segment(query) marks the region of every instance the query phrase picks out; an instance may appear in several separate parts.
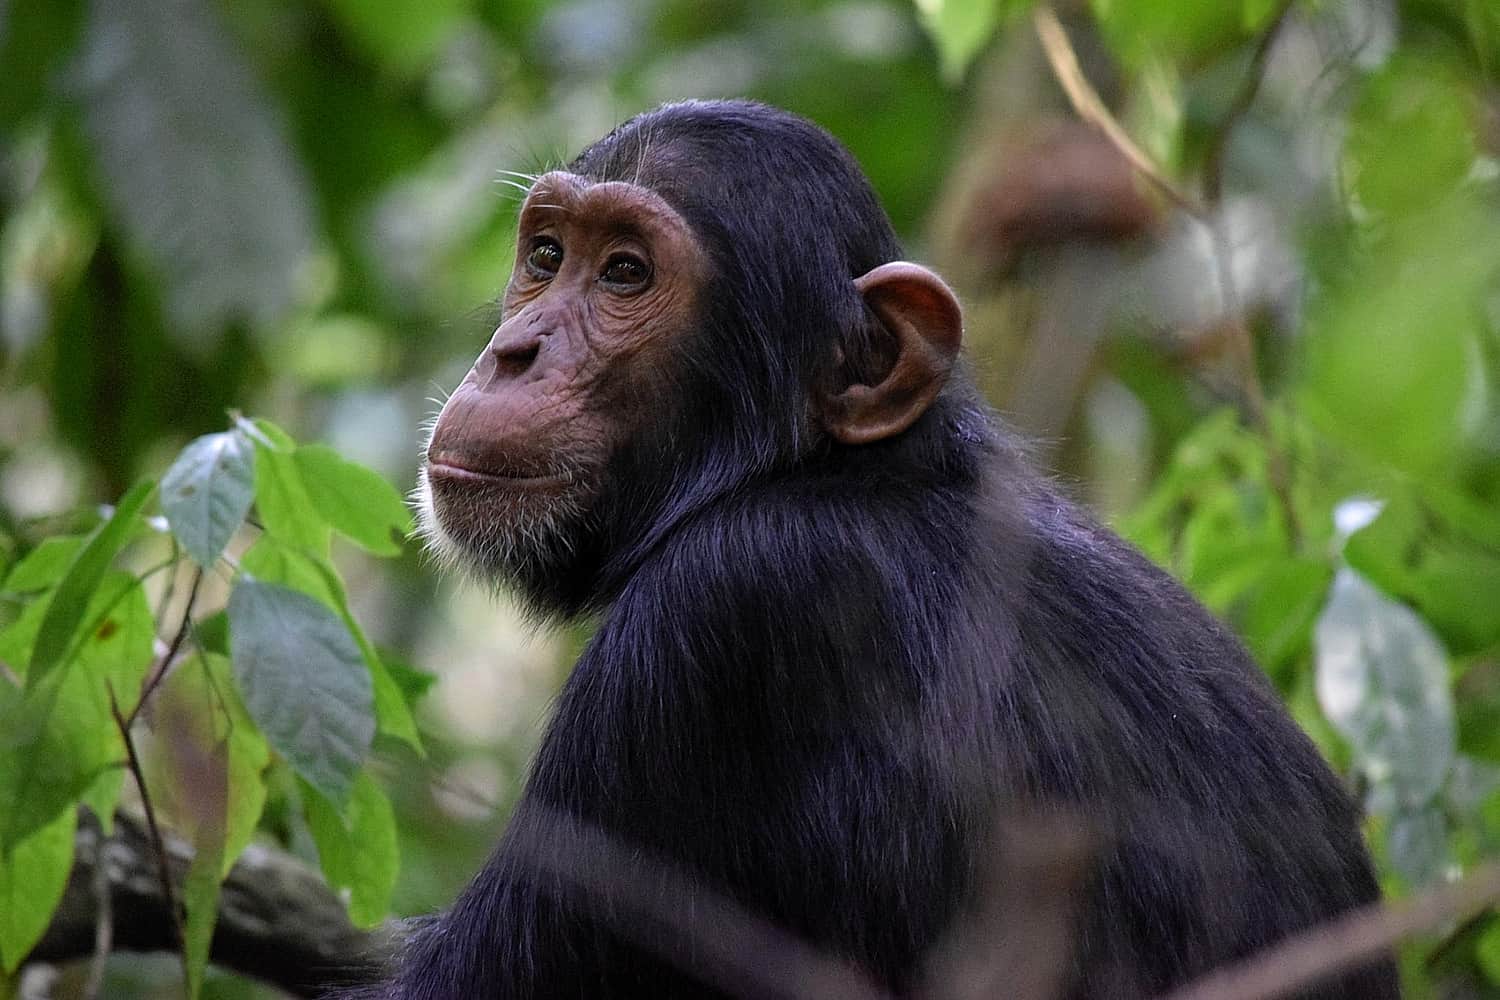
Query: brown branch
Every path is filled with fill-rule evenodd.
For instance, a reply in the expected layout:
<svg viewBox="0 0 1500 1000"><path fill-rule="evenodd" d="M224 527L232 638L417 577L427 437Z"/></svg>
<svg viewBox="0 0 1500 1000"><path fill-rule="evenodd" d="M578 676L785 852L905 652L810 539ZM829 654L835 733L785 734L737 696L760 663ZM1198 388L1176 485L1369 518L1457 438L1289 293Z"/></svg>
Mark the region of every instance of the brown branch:
<svg viewBox="0 0 1500 1000"><path fill-rule="evenodd" d="M1207 214L1205 207L1171 180L1143 149L1138 146L1108 109L1081 69L1076 52L1055 13L1046 5L1038 5L1033 12L1034 27L1054 75L1078 115L1099 129L1136 171L1160 190L1170 201L1195 218L1204 219Z"/></svg>
<svg viewBox="0 0 1500 1000"><path fill-rule="evenodd" d="M181 947L185 939L182 912L177 900L169 866L167 851L156 817L142 767L130 730L130 724L121 712L112 684L106 682L109 692L110 707L126 749L129 769L135 781L140 796L157 862L159 879L176 934L175 947L183 957L183 969L185 980L187 976L186 956Z"/></svg>
<svg viewBox="0 0 1500 1000"><path fill-rule="evenodd" d="M401 938L397 925L373 932L361 931L350 923L343 903L315 871L287 853L254 844L231 869L221 893L211 953L215 966L268 983L296 997L323 997L331 987L367 985L383 978ZM101 901L97 884L106 884L114 917L114 949L132 952L163 952L175 950L171 920L156 871L156 850L142 820L130 813L117 814L113 836L105 838L91 814L81 812L73 871L61 902L47 931L27 961L57 964L87 959L94 951ZM186 842L168 833L165 842L175 878L184 877L194 854Z"/></svg>
<svg viewBox="0 0 1500 1000"><path fill-rule="evenodd" d="M156 665L148 675L139 698L124 723L123 729L128 730L136 721L151 695L164 679L173 660L179 651L191 627L191 618L204 574L202 567L197 567L195 571L187 600L178 629L167 649Z"/></svg>
<svg viewBox="0 0 1500 1000"><path fill-rule="evenodd" d="M1436 930L1453 921L1460 920L1500 900L1500 861L1480 866L1459 882L1440 886L1405 901L1386 905L1375 904L1356 910L1341 919L1316 927L1243 961L1223 967L1161 1000L1271 1000L1306 988L1335 973L1377 959L1401 941Z"/></svg>

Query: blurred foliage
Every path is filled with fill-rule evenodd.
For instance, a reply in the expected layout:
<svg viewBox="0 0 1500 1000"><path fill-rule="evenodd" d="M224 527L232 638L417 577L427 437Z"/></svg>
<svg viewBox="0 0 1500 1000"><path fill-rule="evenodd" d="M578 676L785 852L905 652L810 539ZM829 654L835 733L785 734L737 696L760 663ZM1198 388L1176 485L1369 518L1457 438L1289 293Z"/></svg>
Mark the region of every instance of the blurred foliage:
<svg viewBox="0 0 1500 1000"><path fill-rule="evenodd" d="M487 334L509 263L519 175L557 165L629 113L682 96L752 95L809 115L850 145L902 231L930 257L962 260L978 364L1011 364L1010 336L1055 370L1073 353L1079 369L1043 394L1059 420L1031 422L1021 387L995 392L1026 430L1070 438L1053 459L1128 535L1241 633L1296 716L1363 795L1386 888L1398 895L1457 877L1500 848L1500 9L1492 0L1096 0L1059 7L1084 74L1192 211L1174 208L1139 178L1093 169L1117 153L1095 134L1056 131L1071 114L1036 47L1029 0L842 0L816 3L661 0L0 0L0 916L0 962L12 973L42 930L67 878L77 801L107 817L127 791L117 710L130 717L145 689L154 707L135 724L148 786L166 820L200 849L186 887L188 980L214 996L247 994L203 967L219 877L254 835L316 859L359 923L442 905L468 876L514 793L548 691L580 638L469 667L492 647L475 628L518 630L466 591L438 591L401 535L407 515L389 481L411 484L428 397L455 382ZM1402 953L1412 995L1500 995L1500 919L1490 912ZM162 995L161 971L121 960L108 987L119 995ZM1076 305L1102 289L1099 329L1067 339L1093 312L1063 312L1061 340L1046 340L1048 301ZM1035 303L1012 332L990 300ZM1098 200L1132 206L1090 231ZM182 663L162 679L159 666L180 631ZM233 410L269 413L312 445ZM1039 170L1016 174L1039 133Z"/></svg>

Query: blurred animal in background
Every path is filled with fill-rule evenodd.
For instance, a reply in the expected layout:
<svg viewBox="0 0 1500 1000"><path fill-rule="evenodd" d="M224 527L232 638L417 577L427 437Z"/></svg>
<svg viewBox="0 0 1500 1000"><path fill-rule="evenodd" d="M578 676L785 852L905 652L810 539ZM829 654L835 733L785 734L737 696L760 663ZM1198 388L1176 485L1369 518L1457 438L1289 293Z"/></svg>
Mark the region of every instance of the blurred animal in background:
<svg viewBox="0 0 1500 1000"><path fill-rule="evenodd" d="M625 122L563 169L537 178L520 212L518 254L500 326L436 421L422 475L423 520L432 549L464 571L513 585L540 619L597 618L597 629L567 681L501 845L453 907L418 931L382 997L1022 996L1126 999L1152 996L1378 897L1353 805L1236 640L1182 589L1029 469L1021 448L982 401L959 357L963 320L957 298L934 272L907 262L872 189L846 150L810 122L763 105L737 101L672 104ZM1328 979L1306 996L1374 1000L1398 995L1392 964L1382 961Z"/></svg>

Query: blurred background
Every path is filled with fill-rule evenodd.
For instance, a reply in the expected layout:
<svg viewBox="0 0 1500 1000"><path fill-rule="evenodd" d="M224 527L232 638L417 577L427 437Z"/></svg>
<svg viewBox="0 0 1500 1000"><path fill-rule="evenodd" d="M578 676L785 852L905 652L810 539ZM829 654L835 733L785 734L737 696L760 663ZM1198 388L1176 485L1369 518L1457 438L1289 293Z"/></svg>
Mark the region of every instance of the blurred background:
<svg viewBox="0 0 1500 1000"><path fill-rule="evenodd" d="M425 420L488 338L512 258L519 174L555 167L631 113L684 97L753 96L807 115L843 140L866 169L913 257L937 266L966 300L969 356L985 391L1071 491L1179 576L1246 638L1298 717L1365 799L1386 885L1397 895L1459 876L1500 845L1500 126L1500 4L1493 0L1104 0L1056 6L1056 22L1019 0L759 0L0 0L0 541L13 556L166 466L190 438L225 427L230 409L266 418L412 486ZM586 633L531 630L507 597L434 576L413 544L397 563L338 553L357 616L391 660L437 675L420 713L432 756L384 761L402 831L397 914L446 906L495 840L553 693ZM1402 954L1415 995L1500 996L1500 924L1489 910ZM116 959L107 995L161 995L176 973L171 960ZM309 847L274 786L263 828L296 851ZM1353 671L1338 672L1330 650L1346 639L1365 651ZM1339 600L1331 585L1340 572L1358 580L1363 601ZM258 988L219 976L210 995L248 996Z"/></svg>

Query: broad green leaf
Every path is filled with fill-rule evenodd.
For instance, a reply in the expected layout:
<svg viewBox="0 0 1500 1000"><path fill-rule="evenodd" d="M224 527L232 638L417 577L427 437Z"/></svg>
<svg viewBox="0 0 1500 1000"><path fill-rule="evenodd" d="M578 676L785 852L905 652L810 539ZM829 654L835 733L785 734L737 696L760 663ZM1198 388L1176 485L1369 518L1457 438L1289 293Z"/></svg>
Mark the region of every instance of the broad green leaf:
<svg viewBox="0 0 1500 1000"><path fill-rule="evenodd" d="M7 975L14 973L45 931L66 887L73 861L77 811L67 807L46 825L35 830L13 845L9 852L0 851L0 966Z"/></svg>
<svg viewBox="0 0 1500 1000"><path fill-rule="evenodd" d="M276 321L300 300L315 241L312 197L296 153L272 102L221 20L217 6L193 0L93 0L76 77L96 175L115 219L163 280L173 331L196 341L236 323L263 325Z"/></svg>
<svg viewBox="0 0 1500 1000"><path fill-rule="evenodd" d="M999 21L1001 0L915 0L921 23L933 40L938 52L943 75L951 83L959 83L969 65L992 36Z"/></svg>
<svg viewBox="0 0 1500 1000"><path fill-rule="evenodd" d="M292 454L257 442L255 449L255 486L256 504L263 526L268 534L286 543L326 558L329 552L330 528L319 514L304 486Z"/></svg>
<svg viewBox="0 0 1500 1000"><path fill-rule="evenodd" d="M0 629L0 663L6 664L18 676L25 676L35 644L36 638L53 594L49 592L41 594L24 607L16 619Z"/></svg>
<svg viewBox="0 0 1500 1000"><path fill-rule="evenodd" d="M28 687L41 683L63 659L75 642L90 600L115 557L130 538L139 515L153 492L153 484L145 480L131 488L121 500L110 519L97 529L76 557L54 593L38 632L27 675Z"/></svg>
<svg viewBox="0 0 1500 1000"><path fill-rule="evenodd" d="M209 953L222 879L254 834L266 797L264 772L270 762L270 748L241 703L233 685L229 661L221 656L201 655L181 665L162 686L153 707L154 731L151 783L157 794L158 806L194 847L194 857L184 885L186 956L190 992L195 995L201 987Z"/></svg>
<svg viewBox="0 0 1500 1000"><path fill-rule="evenodd" d="M344 622L329 607L295 590L242 577L235 585L228 607L233 668L249 712L269 741L303 778L335 802L343 802L369 749L375 728L370 674L360 650Z"/></svg>
<svg viewBox="0 0 1500 1000"><path fill-rule="evenodd" d="M188 445L161 480L161 505L172 531L192 558L205 569L211 569L234 533L245 519L254 498L253 445L240 431L232 430L203 436Z"/></svg>
<svg viewBox="0 0 1500 1000"><path fill-rule="evenodd" d="M158 807L178 830L196 844L206 834L224 856L221 878L252 838L266 800L265 771L271 762L270 747L244 706L235 686L229 658L221 655L200 654L181 664L161 686L153 702L154 738L150 759L151 783L157 790Z"/></svg>
<svg viewBox="0 0 1500 1000"><path fill-rule="evenodd" d="M1456 724L1444 650L1429 626L1407 607L1387 598L1352 569L1340 569L1315 630L1317 696L1325 715L1351 744L1360 767L1372 786L1372 810L1389 812L1421 809L1443 788L1456 753Z"/></svg>
<svg viewBox="0 0 1500 1000"><path fill-rule="evenodd" d="M86 541L86 536L76 535L60 535L46 538L11 569L5 580L3 589L10 593L20 594L43 590L55 586L64 576Z"/></svg>
<svg viewBox="0 0 1500 1000"><path fill-rule="evenodd" d="M325 445L305 445L295 450L294 459L303 486L322 519L363 548L377 555L400 555L402 541L412 528L411 514L402 497L385 479L372 470L344 459Z"/></svg>
<svg viewBox="0 0 1500 1000"><path fill-rule="evenodd" d="M61 809L70 808L89 790L104 769L116 767L123 758L123 748L109 705L108 689L111 684L128 712L152 657L153 618L139 580L118 570L106 576L83 617L88 631L73 656L39 684L27 686L23 697L8 704L0 719L0 801L9 805L0 815L0 846L14 844L53 819Z"/></svg>
<svg viewBox="0 0 1500 1000"><path fill-rule="evenodd" d="M314 789L304 784L302 790L305 815L318 851L321 867L330 886L347 892L350 917L357 926L369 928L377 925L386 917L399 866L399 849L394 813L389 799L369 775L362 771L356 780L347 804L341 813Z"/></svg>
<svg viewBox="0 0 1500 1000"><path fill-rule="evenodd" d="M291 549L268 537L260 540L246 552L241 561L242 570L258 579L282 585L306 594L337 611L359 647L370 672L378 730L383 735L406 743L419 754L423 752L422 742L410 709L410 702L387 669L383 660L350 611L342 583L332 566L301 551Z"/></svg>

